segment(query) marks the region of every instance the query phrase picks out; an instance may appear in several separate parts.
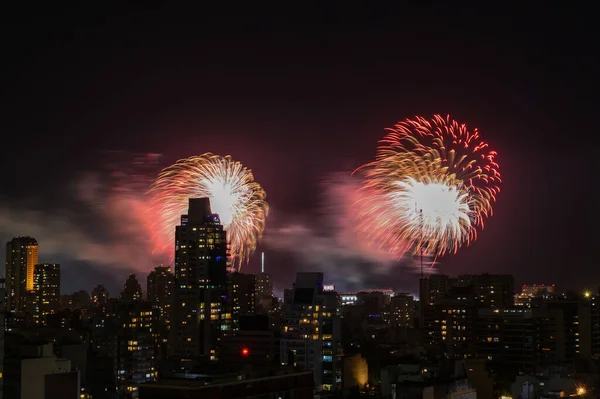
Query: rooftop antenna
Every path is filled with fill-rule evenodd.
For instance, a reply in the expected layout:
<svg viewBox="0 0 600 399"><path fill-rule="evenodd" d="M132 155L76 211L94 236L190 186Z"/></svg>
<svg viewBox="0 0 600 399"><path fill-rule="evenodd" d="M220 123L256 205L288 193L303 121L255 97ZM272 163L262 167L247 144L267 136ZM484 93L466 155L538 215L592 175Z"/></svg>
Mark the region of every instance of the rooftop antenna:
<svg viewBox="0 0 600 399"><path fill-rule="evenodd" d="M262 273L266 272L264 271L265 269L264 270L265 264L265 254L263 251L261 254L261 273Z"/></svg>

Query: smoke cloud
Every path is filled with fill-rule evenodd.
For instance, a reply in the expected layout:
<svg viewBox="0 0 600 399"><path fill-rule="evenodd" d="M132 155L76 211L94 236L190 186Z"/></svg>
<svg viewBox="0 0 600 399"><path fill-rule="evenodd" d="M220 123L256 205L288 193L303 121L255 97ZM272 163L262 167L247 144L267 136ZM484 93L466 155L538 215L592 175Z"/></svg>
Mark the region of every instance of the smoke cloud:
<svg viewBox="0 0 600 399"><path fill-rule="evenodd" d="M317 211L317 217L290 220L279 227L267 229L265 236L265 246L273 251L287 252L293 255L300 270L311 271L324 271L327 282L338 285L338 289L351 290L363 288L397 288L405 290L416 290L417 273L421 270L419 261L408 257L399 260L396 255L381 249L361 238L358 229L358 203L360 192L361 180L348 173L334 173L322 182L323 207ZM424 259L424 272L428 274L432 272L430 259Z"/></svg>
<svg viewBox="0 0 600 399"><path fill-rule="evenodd" d="M81 289L91 290L96 284L105 284L114 295L118 292L129 273L135 273L144 287L145 276L156 265L169 264L172 254L164 244L165 238L156 234L150 200L146 193L158 171L160 156L153 154L110 153L102 170L82 172L64 191L65 201L49 210L42 199L14 204L7 200L0 200L0 237L6 242L14 236L27 235L37 238L40 246L40 262L61 263L63 293ZM271 214L277 221L277 226L269 220L262 245L271 255L290 258L293 264L284 271L279 270L274 276L290 281L294 271L323 271L328 282L343 290L353 290L366 287L415 289L418 266L412 258L398 260L395 255L372 247L357 235L357 203L360 180L347 173L334 173L322 182L323 202L315 215L294 216L278 214L276 205L271 204ZM276 283L279 289L288 286Z"/></svg>
<svg viewBox="0 0 600 399"><path fill-rule="evenodd" d="M63 293L67 293L79 289L89 290L97 284L104 284L115 294L129 273L134 272L144 287L145 274L155 266L166 261L164 255L153 253L153 242L148 230L150 220L145 195L139 184L140 175L133 170L125 176L110 173L109 169L126 170L136 163L120 164L116 160L106 165L107 169L95 172L83 172L64 190L65 202L48 210L42 198L14 204L7 200L0 201L0 235L6 242L14 236L27 235L36 238L39 244L40 262L61 263Z"/></svg>

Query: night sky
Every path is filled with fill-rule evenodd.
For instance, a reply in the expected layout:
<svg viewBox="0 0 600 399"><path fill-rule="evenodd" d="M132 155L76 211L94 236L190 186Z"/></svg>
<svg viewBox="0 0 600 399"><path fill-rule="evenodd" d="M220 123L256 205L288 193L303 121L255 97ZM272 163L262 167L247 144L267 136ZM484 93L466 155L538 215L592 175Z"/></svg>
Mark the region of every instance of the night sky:
<svg viewBox="0 0 600 399"><path fill-rule="evenodd" d="M485 272L514 274L518 283L555 283L563 288L596 290L600 283L596 246L598 241L597 153L599 68L596 20L593 10L545 7L505 9L402 8L383 10L299 10L294 14L266 17L218 16L178 9L67 9L33 15L25 9L3 12L2 42L3 88L1 164L5 176L0 187L0 238L5 241L16 235L33 235L40 243L40 261L62 263L63 294L103 283L115 294L129 272L136 271L140 280L157 263L144 243L144 231L129 219L127 204L110 202L104 198L111 185L123 184L105 176L108 169L117 167L125 176L145 173L149 180L154 172L129 171L127 164L143 153L163 154L158 169L184 157L209 152L232 156L252 169L258 182L265 188L272 211L261 247L279 292L292 283L295 270L324 270L326 279L343 289L390 287L415 292L417 277L408 266L383 267L336 242L323 214L332 210L324 207L327 182L371 160L385 128L402 119L416 115L449 114L479 131L497 152L504 182L494 213L476 242L439 262L439 271L450 275ZM305 233L286 237L285 244L270 245L292 227L303 226ZM260 255L255 254L245 272L259 271Z"/></svg>

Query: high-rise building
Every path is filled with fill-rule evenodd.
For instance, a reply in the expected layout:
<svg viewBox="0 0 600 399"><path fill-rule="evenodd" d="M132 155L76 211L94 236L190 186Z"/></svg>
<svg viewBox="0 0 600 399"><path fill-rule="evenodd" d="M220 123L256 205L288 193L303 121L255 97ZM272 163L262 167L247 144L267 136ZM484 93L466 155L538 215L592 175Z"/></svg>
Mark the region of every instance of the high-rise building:
<svg viewBox="0 0 600 399"><path fill-rule="evenodd" d="M121 294L121 300L125 302L136 302L142 300L142 293L141 286L139 282L136 277L136 275L132 273L129 276L124 285L124 288Z"/></svg>
<svg viewBox="0 0 600 399"><path fill-rule="evenodd" d="M454 279L443 275L433 275L421 280L420 288L421 324L423 336L423 341L426 346L434 346L452 356L466 356L471 355L474 349L472 344L476 336L472 326L477 316L477 309L502 309L511 308L513 304L513 292L514 278L509 275L498 275L483 274L479 275L462 275Z"/></svg>
<svg viewBox="0 0 600 399"><path fill-rule="evenodd" d="M589 298L591 305L591 346L592 356L596 357L600 357L600 295L596 294Z"/></svg>
<svg viewBox="0 0 600 399"><path fill-rule="evenodd" d="M6 307L9 312L23 312L27 311L28 305L28 294L34 290L34 268L38 261L38 243L34 238L28 237L16 237L7 243L6 248L6 272L7 294L7 302Z"/></svg>
<svg viewBox="0 0 600 399"><path fill-rule="evenodd" d="M107 304L110 297L109 293L106 288L102 285L97 285L92 291L92 301L95 306L102 306Z"/></svg>
<svg viewBox="0 0 600 399"><path fill-rule="evenodd" d="M432 275L426 278L421 278L419 286L419 326L425 334L424 338L424 342L429 341L429 331L434 321L434 307L437 302L445 297L450 287L450 278L446 275L438 274L440 275Z"/></svg>
<svg viewBox="0 0 600 399"><path fill-rule="evenodd" d="M501 371L512 377L517 373L529 373L538 371L552 365L573 365L582 360L589 359L594 355L594 339L593 335L595 302L593 298L574 294L562 294L555 297L541 298L534 308L492 309L479 309L478 319L475 324L474 345L477 349L477 355L488 360L488 368L495 373Z"/></svg>
<svg viewBox="0 0 600 399"><path fill-rule="evenodd" d="M323 273L297 273L296 280L292 289L285 292L281 342L280 347L280 358L282 363L292 364L309 370L313 370L317 389L325 391L335 391L341 387L342 366L341 359L341 324L337 309L338 300L336 291L323 291Z"/></svg>
<svg viewBox="0 0 600 399"><path fill-rule="evenodd" d="M174 295L169 343L169 354L185 358L205 356L213 360L217 358L217 343L221 334L231 328L231 312L226 312L227 292L226 280L227 266L227 246L226 235L218 215L211 213L209 198L189 199L188 215L181 215L181 224L175 228L175 276Z"/></svg>
<svg viewBox="0 0 600 399"><path fill-rule="evenodd" d="M414 327L414 300L412 296L407 294L397 294L391 298L390 305L390 314L391 324L401 327Z"/></svg>
<svg viewBox="0 0 600 399"><path fill-rule="evenodd" d="M157 376L156 365L156 354L155 337L153 331L155 320L152 305L146 302L138 301L117 303L112 311L116 317L118 329L115 361L117 387L117 391L122 394L127 394L134 398L138 396L138 386L142 383L155 380Z"/></svg>
<svg viewBox="0 0 600 399"><path fill-rule="evenodd" d="M485 273L476 275L462 275L457 278L451 280L451 286L467 286L472 287L475 296L475 300L479 307L502 309L508 308L514 306L514 277L511 275L497 275Z"/></svg>
<svg viewBox="0 0 600 399"><path fill-rule="evenodd" d="M265 272L265 256L264 251L261 255L261 272L256 275L256 294L258 298L269 297L273 297L273 286L270 280L270 276Z"/></svg>
<svg viewBox="0 0 600 399"><path fill-rule="evenodd" d="M158 266L148 274L147 281L147 298L148 302L152 303L159 312L158 316L164 321L168 321L169 312L171 307L172 299L174 277L169 266Z"/></svg>
<svg viewBox="0 0 600 399"><path fill-rule="evenodd" d="M271 311L273 306L273 286L269 275L265 271L265 254L264 251L261 255L261 272L256 275L256 294L255 299L256 311L259 313L265 313Z"/></svg>
<svg viewBox="0 0 600 399"><path fill-rule="evenodd" d="M257 273L256 276L256 294L258 299L267 298L272 298L274 293L273 292L273 286L270 280L270 276L266 273Z"/></svg>
<svg viewBox="0 0 600 399"><path fill-rule="evenodd" d="M547 308L555 321L555 328L556 334L554 338L556 349L556 357L559 362L572 362L578 358L590 359L592 352L592 306L593 300L590 298L579 298L573 295L555 299L548 299L543 302L542 307Z"/></svg>
<svg viewBox="0 0 600 399"><path fill-rule="evenodd" d="M34 320L36 325L46 325L47 316L58 311L60 303L60 264L35 264L34 273Z"/></svg>
<svg viewBox="0 0 600 399"><path fill-rule="evenodd" d="M237 330L239 326L239 317L256 313L255 312L255 298L256 282L255 275L251 274L244 274L236 272L229 275L230 293L233 324L233 329Z"/></svg>
<svg viewBox="0 0 600 399"><path fill-rule="evenodd" d="M158 266L148 274L146 291L147 299L154 311L156 324L155 328L156 342L156 356L162 360L165 359L168 353L168 343L169 331L171 327L171 317L174 283L174 276L169 267L163 266Z"/></svg>
<svg viewBox="0 0 600 399"><path fill-rule="evenodd" d="M420 326L425 334L424 341L430 341L432 337L432 331L439 328L439 313L445 306L447 310L455 309L454 302L460 301L470 308L482 308L503 309L512 307L514 299L514 278L510 275L498 275L483 274L479 275L462 275L456 278L451 278L445 275L432 275L420 280ZM436 306L443 301L443 307Z"/></svg>
<svg viewBox="0 0 600 399"><path fill-rule="evenodd" d="M474 291L472 286L453 286L448 292L444 298L438 299L435 305L429 309L428 317L426 317L426 329L422 332L426 334L424 338L424 344L428 346L433 346L451 356L460 358L471 355L472 350L471 346L475 337L475 333L472 327L477 316L478 303L475 299ZM481 309L485 306L479 306Z"/></svg>
<svg viewBox="0 0 600 399"><path fill-rule="evenodd" d="M256 307L256 313L267 313L273 311L273 284L269 276L265 271L265 254L264 251L261 255L261 261L260 272L256 276L256 294L254 300Z"/></svg>
<svg viewBox="0 0 600 399"><path fill-rule="evenodd" d="M0 399L3 399L3 385L4 363L4 356L5 334L5 329L6 331L5 322L5 309L6 287L6 281L4 278L0 278L0 376L2 376L0 379Z"/></svg>
<svg viewBox="0 0 600 399"><path fill-rule="evenodd" d="M552 338L556 330L555 317L546 309L501 309L478 309L478 314L475 325L470 326L475 332L475 340L472 344L476 349L476 356L487 361L486 367L493 372L512 376L522 373L533 373L558 362L556 355L556 340Z"/></svg>

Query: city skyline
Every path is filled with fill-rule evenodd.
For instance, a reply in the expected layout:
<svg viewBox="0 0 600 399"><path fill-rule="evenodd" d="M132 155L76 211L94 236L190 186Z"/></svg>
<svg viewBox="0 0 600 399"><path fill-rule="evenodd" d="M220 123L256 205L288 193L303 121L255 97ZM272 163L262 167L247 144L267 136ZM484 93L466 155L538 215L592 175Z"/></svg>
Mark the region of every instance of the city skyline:
<svg viewBox="0 0 600 399"><path fill-rule="evenodd" d="M6 127L14 133L3 147L3 170L17 170L28 179L11 179L0 191L0 238L6 242L15 236L30 235L40 242L40 263L60 263L63 285L68 292L92 288L99 280L115 293L130 272L148 274L157 264L130 221L139 190L127 179L132 195L111 195L119 176L105 172L107 164L126 170L138 154L162 154L151 169L138 173L145 178L180 158L210 151L238 159L251 169L266 190L272 210L263 239L244 272L260 272L260 252L267 253L267 268L277 287L289 287L296 271L323 271L331 283L350 291L360 287L391 286L415 292L417 275L404 265L382 267L380 260L351 251L339 238L340 226L326 220L342 193L350 171L374 157L376 141L382 137L385 128L408 116L447 113L478 129L497 150L506 182L492 217L476 243L440 260L438 267L442 274L480 273L514 274L520 283L556 283L579 290L599 278L589 251L593 238L585 233L593 200L582 201L592 161L580 155L580 142L565 134L576 120L580 131L593 131L591 85L590 43L582 30L557 31L545 22L556 16L551 8L514 19L510 31L502 27L510 10L499 10L495 18L454 10L455 19L440 11L404 10L416 19L431 17L430 25L400 24L392 17L371 17L356 30L342 21L323 21L312 30L292 22L286 27L267 17L260 22L282 34L249 33L252 24L240 18L222 25L219 19L199 30L188 24L175 24L156 8L127 24L105 17L86 22L64 15L24 21L18 12L15 20L31 28L14 43L7 44L11 80L6 91L11 98ZM124 160L106 159L102 153L121 150ZM492 45L477 38L495 30L504 34L492 36ZM36 146L19 146L18 137L31 137ZM556 188L561 181L571 182L568 191ZM538 281L539 269L544 269L545 281ZM154 22L169 28L153 31ZM531 23L537 24L539 34L530 32ZM311 253L307 259L296 247ZM109 53L101 48L114 43Z"/></svg>
<svg viewBox="0 0 600 399"><path fill-rule="evenodd" d="M135 296L137 300L147 300L151 302L164 300L157 297L157 289L166 292L166 288L173 289L166 280L161 282L159 286L155 286L157 276L175 276L176 267L161 264L146 273L132 272L128 274L126 279L111 292L106 290L104 282L97 282L90 291L78 288L73 291L59 291L53 296L70 296L85 292L89 295L91 300L95 303L95 298L99 289L111 298L120 298L124 295ZM562 295L568 295L573 294L582 295L586 298L600 292L600 287L592 287L589 283L583 291L576 290L571 287L562 287L552 282L546 282L542 279L538 281L514 285L514 294L516 299L520 295L530 295L548 291L553 294ZM256 280L257 292L265 292L267 297L273 296L281 300L284 296L283 292L291 286L275 289L269 281L270 273L265 267L265 252L261 252L261 270L252 272L239 273L228 267L227 275L253 276ZM325 278L323 284L323 291L335 291L342 295L362 293L380 292L386 295L412 295L418 302L419 292L409 292L397 287L389 285L367 287L363 286L353 290L341 290ZM497 274L483 271L475 274L465 273L460 274L444 273L429 273L419 277L422 279L432 277L460 279L462 277L475 275L510 276L514 279L513 274ZM15 237L7 243L7 247L16 242L34 242L37 250L37 240L32 237ZM36 274L39 266L40 270L50 267L60 268L59 264L26 262L35 266ZM53 283L53 290L61 286L60 279L60 272L58 272ZM47 278L36 275L33 278L35 288L37 278ZM13 258L6 258L7 265L11 263ZM137 283L137 288L129 286L133 282ZM38 287L24 292L37 291ZM140 284L139 281L146 281L146 285ZM321 272L306 272L302 272L312 274ZM186 219L188 215L184 214L182 218ZM138 290L137 294L130 293ZM218 218L218 214L211 215ZM0 277L6 281L5 276ZM516 290L520 287L522 292ZM205 202L210 203L207 198Z"/></svg>

